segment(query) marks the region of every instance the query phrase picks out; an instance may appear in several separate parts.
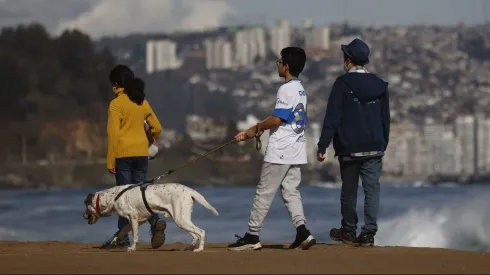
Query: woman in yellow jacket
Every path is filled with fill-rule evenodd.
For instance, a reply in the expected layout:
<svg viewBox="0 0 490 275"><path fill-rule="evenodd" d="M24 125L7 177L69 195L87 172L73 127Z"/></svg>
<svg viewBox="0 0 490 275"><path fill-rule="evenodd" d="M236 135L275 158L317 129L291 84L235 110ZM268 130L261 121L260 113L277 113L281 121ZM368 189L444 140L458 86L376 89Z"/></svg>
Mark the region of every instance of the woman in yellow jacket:
<svg viewBox="0 0 490 275"><path fill-rule="evenodd" d="M140 79L135 77L131 69L123 65L118 65L109 73L109 78L113 87L115 98L111 101L109 106L107 132L108 136L107 161L107 168L111 173L115 175L117 185L133 184L141 182L146 179L148 167L149 141L145 131L144 120L151 126L151 135L155 142L159 138L162 128L160 123L145 97L144 88L144 82ZM166 223L155 214L149 220L151 227L151 233L152 237L151 242L153 248L158 248L162 246L165 240L165 233ZM121 240L114 242L116 233L111 239L102 246L106 248L118 248L129 247L130 243L128 234ZM118 223L118 229L120 230L130 222L124 218L119 218Z"/></svg>

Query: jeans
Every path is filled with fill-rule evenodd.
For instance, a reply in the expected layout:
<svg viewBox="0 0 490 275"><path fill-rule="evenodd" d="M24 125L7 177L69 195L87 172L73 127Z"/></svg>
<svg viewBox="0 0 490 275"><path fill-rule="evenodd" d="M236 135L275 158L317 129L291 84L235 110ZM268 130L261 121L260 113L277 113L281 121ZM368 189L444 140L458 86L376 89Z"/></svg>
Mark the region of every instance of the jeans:
<svg viewBox="0 0 490 275"><path fill-rule="evenodd" d="M148 157L127 157L123 158L116 158L116 172L115 177L117 186L129 184L135 184L144 181L146 178L148 167ZM126 226L130 222L125 218L119 217L118 222L118 229L120 230ZM155 225L159 218L159 217L156 213L150 217L149 222L151 226Z"/></svg>
<svg viewBox="0 0 490 275"><path fill-rule="evenodd" d="M361 178L365 196L364 211L364 218L365 224L362 228L362 233L367 233L376 234L378 229L377 224L377 219L380 197L380 185L379 180L382 168L382 157L372 157L346 160L339 156L340 169L342 182L341 197L342 230L355 233L357 229L358 218L356 209L357 201L357 191L359 183L359 175Z"/></svg>

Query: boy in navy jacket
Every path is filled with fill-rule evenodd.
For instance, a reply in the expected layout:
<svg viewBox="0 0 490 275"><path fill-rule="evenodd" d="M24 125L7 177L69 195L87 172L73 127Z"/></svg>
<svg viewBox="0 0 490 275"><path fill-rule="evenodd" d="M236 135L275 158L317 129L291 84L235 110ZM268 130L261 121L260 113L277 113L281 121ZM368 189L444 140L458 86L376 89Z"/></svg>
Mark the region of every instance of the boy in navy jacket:
<svg viewBox="0 0 490 275"><path fill-rule="evenodd" d="M326 149L332 140L335 153L339 160L342 181L341 204L342 221L340 229L335 228L330 231L331 240L352 244L367 246L374 246L374 237L377 231L377 218L379 203L379 194L380 188L379 179L382 167L382 158L388 145L390 128L390 119L388 83L366 70L363 66L369 63L369 48L362 40L355 39L348 45L342 45L341 49L344 54L344 69L346 73L336 79L329 98L321 136L318 145L318 151L317 156L319 161L324 161ZM365 195L365 207L364 216L365 223L359 236L356 237L358 219L356 211L357 190L360 175Z"/></svg>

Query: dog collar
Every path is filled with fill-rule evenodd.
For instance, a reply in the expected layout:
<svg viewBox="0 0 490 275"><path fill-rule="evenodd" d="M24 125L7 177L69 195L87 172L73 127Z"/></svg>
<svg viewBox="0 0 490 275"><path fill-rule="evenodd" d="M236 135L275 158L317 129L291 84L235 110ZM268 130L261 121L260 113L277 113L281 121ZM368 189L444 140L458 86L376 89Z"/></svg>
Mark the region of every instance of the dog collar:
<svg viewBox="0 0 490 275"><path fill-rule="evenodd" d="M98 193L96 200L96 210L97 214L99 217L102 216L100 206L100 196Z"/></svg>

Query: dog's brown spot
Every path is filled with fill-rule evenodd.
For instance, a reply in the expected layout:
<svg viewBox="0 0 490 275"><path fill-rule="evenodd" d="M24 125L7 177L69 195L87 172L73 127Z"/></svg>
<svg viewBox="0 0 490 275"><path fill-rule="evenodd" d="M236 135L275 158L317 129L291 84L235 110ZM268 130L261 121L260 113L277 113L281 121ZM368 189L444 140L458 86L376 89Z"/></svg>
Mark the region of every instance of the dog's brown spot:
<svg viewBox="0 0 490 275"><path fill-rule="evenodd" d="M90 193L90 195L89 193L84 201L84 204L87 206L91 204L94 198L95 194Z"/></svg>
<svg viewBox="0 0 490 275"><path fill-rule="evenodd" d="M95 195L91 193L90 195L89 193L84 201L84 203L86 208L84 214L83 213L83 218L89 221L89 223L90 225L93 219L94 218L92 214L89 210L89 205L91 205Z"/></svg>

